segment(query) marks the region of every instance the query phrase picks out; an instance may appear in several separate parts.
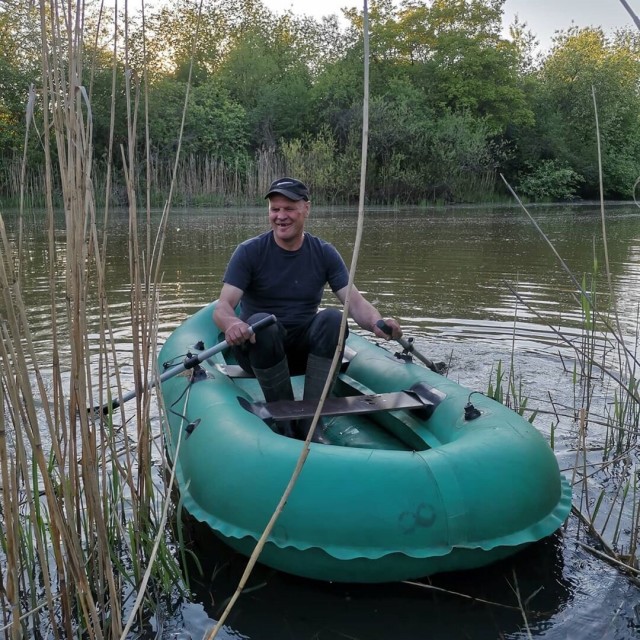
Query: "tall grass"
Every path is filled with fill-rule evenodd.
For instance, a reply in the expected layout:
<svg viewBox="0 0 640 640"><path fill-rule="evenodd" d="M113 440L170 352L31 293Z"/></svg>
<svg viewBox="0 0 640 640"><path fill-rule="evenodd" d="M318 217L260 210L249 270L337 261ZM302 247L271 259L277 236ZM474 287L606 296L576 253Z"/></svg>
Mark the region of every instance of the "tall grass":
<svg viewBox="0 0 640 640"><path fill-rule="evenodd" d="M602 236L599 242L594 241L593 271L579 279L569 268L508 184L506 184L524 211L549 245L574 286L573 297L583 320L579 339L555 326L548 327L574 355L573 368L568 371L574 386L573 416L575 461L572 471L574 490L574 513L584 526L578 530L580 536L585 529L590 542L581 544L631 574L640 576L639 556L640 534L640 465L638 461L640 426L640 396L638 384L638 323L631 335L623 330L618 319L616 297L609 268L604 201L601 202ZM535 309L511 287L512 294L534 315L539 317ZM600 272L598 255L604 254L604 273Z"/></svg>
<svg viewBox="0 0 640 640"><path fill-rule="evenodd" d="M637 371L638 363L634 354L628 351L624 340L619 340L608 319L609 307L600 310L594 288L587 302L582 299L583 323L580 341L564 336L565 343L575 350L575 367L567 373L572 376L575 392L573 445L575 452L573 473L574 495L574 512L586 528L587 536L593 538L587 547L594 552L594 543L604 556L631 574L640 575L639 568L638 546L640 542L640 506L638 450L638 437L640 433L640 396L638 392Z"/></svg>
<svg viewBox="0 0 640 640"><path fill-rule="evenodd" d="M3 550L1 603L6 637L119 638L132 628L142 629L150 617L181 583L178 567L165 542L166 497L158 496L160 484L153 475L152 458L164 454L150 433L150 394L146 391L153 375L155 357L159 252L153 249L149 217L140 219L134 180L139 168L136 155L137 109L144 87L129 86L129 141L122 153L129 214L130 314L133 377L138 394L131 406L116 413L87 410L95 405L109 405L112 388L123 391L119 372L124 363L116 348L109 310L109 293L104 271L108 260L108 197L104 192L101 199L107 204L101 217L98 209L93 170L91 98L85 82L90 70L83 69L84 3L41 2L42 84L39 88L45 122L43 133L45 167L42 182L49 240L49 292L52 363L43 364L32 337L24 292L28 286L19 267L27 260L23 234L29 183L21 179L20 210L15 240L11 240L1 217L0 302L0 476L2 480L2 513L0 519L0 541ZM65 260L58 259L54 237L62 232L66 240ZM64 218L54 214L58 183ZM93 304L99 305L99 322L89 324ZM138 229L147 227L141 240Z"/></svg>
<svg viewBox="0 0 640 640"><path fill-rule="evenodd" d="M628 339L618 339L609 317L611 310L608 304L600 309L601 296L597 295L597 278L593 276L588 294L584 289L576 292L576 299L582 314L582 329L577 339L574 331L566 332L554 325L547 325L574 354L572 368L566 368L567 357L559 355L574 386L574 405L558 407L550 390L546 400L537 398L539 405L547 404L550 408L529 409L526 389L520 381L516 386L513 360L508 375L500 361L491 374L487 395L533 420L538 412L552 415L551 444L554 449L557 428L561 421L572 421L570 435L573 452L573 465L563 471L569 472L574 490L573 513L579 519L578 543L589 551L627 573L635 580L640 578L640 465L638 461L640 428L640 396L637 377L638 362L636 354L638 335L633 336L634 352L627 351ZM544 321L535 308L512 287L512 294L535 316Z"/></svg>
<svg viewBox="0 0 640 640"><path fill-rule="evenodd" d="M173 184L172 204L179 206L216 206L261 204L270 182L277 176L294 175L309 184L316 204L344 204L357 202L358 165L348 151L340 154L329 137L318 136L316 140L283 142L279 149L261 149L241 161L229 164L218 158L190 155L180 159L176 167L174 159L150 155L147 169L135 185L136 196L140 198L148 191L151 205L158 207L163 206L168 189ZM423 193L424 176L403 173L398 167L395 177L388 174L394 167L380 167L379 175L372 169L372 188L367 198L373 204L428 202L439 204L466 202L494 201L497 196L494 187L496 175L492 172L457 177L455 190L437 187L427 194ZM119 162L116 171L112 163L95 160L92 172L97 204L104 204L108 196L115 205L128 206L129 192L126 186L127 172ZM0 202L16 206L19 200L22 159L16 158L0 163ZM27 171L25 195L32 206L44 206L44 174L35 167ZM55 174L54 196L58 205L62 203L62 191L59 185L59 176Z"/></svg>

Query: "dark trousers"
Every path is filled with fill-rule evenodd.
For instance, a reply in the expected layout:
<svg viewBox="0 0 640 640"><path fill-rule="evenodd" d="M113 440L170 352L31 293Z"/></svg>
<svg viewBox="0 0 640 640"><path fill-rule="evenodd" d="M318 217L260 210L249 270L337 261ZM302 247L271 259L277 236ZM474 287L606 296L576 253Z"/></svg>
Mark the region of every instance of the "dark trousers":
<svg viewBox="0 0 640 640"><path fill-rule="evenodd" d="M305 373L307 358L310 353L323 358L333 358L338 341L342 313L336 309L325 309L320 311L305 325L286 328L279 322L257 331L255 344L249 342L233 347L233 352L240 366L249 373L253 373L253 367L260 369L267 369L275 365L287 357L291 375L297 375ZM267 313L256 313L246 320L250 325L267 316Z"/></svg>

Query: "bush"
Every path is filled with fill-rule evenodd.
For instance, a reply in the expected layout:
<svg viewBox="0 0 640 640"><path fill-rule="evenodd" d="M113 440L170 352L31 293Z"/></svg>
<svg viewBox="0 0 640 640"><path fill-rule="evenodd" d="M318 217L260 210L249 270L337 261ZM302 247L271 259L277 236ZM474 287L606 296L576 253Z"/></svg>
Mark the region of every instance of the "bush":
<svg viewBox="0 0 640 640"><path fill-rule="evenodd" d="M535 201L563 201L575 199L577 186L584 181L583 177L568 166L562 165L558 162L553 160L543 160L535 169L529 165L530 173L520 177L518 188L519 193Z"/></svg>

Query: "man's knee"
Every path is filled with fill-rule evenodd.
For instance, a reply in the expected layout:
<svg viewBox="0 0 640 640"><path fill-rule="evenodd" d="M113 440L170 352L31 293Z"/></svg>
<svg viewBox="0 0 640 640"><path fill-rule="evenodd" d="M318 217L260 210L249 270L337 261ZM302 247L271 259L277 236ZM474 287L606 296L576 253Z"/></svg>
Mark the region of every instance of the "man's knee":
<svg viewBox="0 0 640 640"><path fill-rule="evenodd" d="M326 309L319 312L313 320L310 333L310 352L317 356L329 358L333 357L334 352L338 342L342 317L342 312L337 309ZM348 335L348 329L346 335Z"/></svg>
<svg viewBox="0 0 640 640"><path fill-rule="evenodd" d="M283 344L284 338L284 329L278 321L259 330L256 334L256 342L252 344L254 347L260 343L264 346L269 345ZM247 319L248 325L253 325L259 321L271 315L263 312L254 314Z"/></svg>
<svg viewBox="0 0 640 640"><path fill-rule="evenodd" d="M276 323L263 328L258 331L255 336L255 343L248 342L241 346L252 366L259 368L268 368L274 365L280 361L285 357L284 344L285 329L278 321ZM255 313L247 319L247 323L252 325L271 314L266 313Z"/></svg>

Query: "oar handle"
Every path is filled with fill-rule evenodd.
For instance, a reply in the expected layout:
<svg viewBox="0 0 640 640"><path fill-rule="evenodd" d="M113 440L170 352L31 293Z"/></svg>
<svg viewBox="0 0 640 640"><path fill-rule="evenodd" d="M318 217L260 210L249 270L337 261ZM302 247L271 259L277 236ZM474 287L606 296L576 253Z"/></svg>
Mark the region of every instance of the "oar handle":
<svg viewBox="0 0 640 640"><path fill-rule="evenodd" d="M159 379L162 382L184 371L195 367L212 356L224 350L229 346L225 339L219 343L206 350L194 355L187 356L182 363L178 364L164 372ZM249 331L251 336L260 330L275 323L276 319L275 315L269 315L249 326ZM136 397L134 391L131 397ZM126 401L124 396L122 401ZM126 398L127 400L132 398Z"/></svg>
<svg viewBox="0 0 640 640"><path fill-rule="evenodd" d="M415 349L413 343L401 338L397 338L396 341L404 348L406 352L413 354L427 366L431 370L437 373L441 373L444 367L445 366L438 366L445 363L441 363L435 364L425 356ZM376 326L388 335L392 336L392 328L381 319L376 322Z"/></svg>
<svg viewBox="0 0 640 640"><path fill-rule="evenodd" d="M159 382L161 383L173 377L186 370L194 368L202 362L225 349L229 346L225 339L219 343L201 352L194 355L190 354L180 363L168 369L159 376ZM123 395L121 399L113 400L109 405L105 405L98 410L105 414L137 396L136 390L132 390ZM269 315L249 326L249 333L252 335L262 329L275 323L277 320L274 315ZM156 386L156 381L152 381L147 384L147 389L151 389Z"/></svg>

